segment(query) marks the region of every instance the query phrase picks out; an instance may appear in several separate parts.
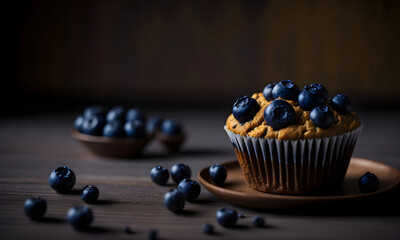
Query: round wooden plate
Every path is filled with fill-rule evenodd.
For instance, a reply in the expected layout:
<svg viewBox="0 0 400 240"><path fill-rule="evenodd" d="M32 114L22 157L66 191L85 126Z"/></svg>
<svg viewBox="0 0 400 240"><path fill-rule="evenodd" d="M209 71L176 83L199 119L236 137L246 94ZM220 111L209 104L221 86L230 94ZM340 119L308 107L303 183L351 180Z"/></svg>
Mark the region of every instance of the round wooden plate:
<svg viewBox="0 0 400 240"><path fill-rule="evenodd" d="M394 167L381 163L370 160L358 158L352 158L341 190L340 192L329 195L284 195L264 193L251 189L247 184L242 174L241 170L237 161L228 162L223 164L227 170L227 178L223 186L218 186L213 183L209 175L209 165L198 172L198 179L206 189L221 199L236 205L253 208L268 209L279 209L305 207L317 204L321 204L354 200L368 198L376 196L395 188L400 182L400 171ZM380 180L380 189L372 193L361 193L358 187L358 179L367 171L374 173Z"/></svg>
<svg viewBox="0 0 400 240"><path fill-rule="evenodd" d="M126 138L114 138L98 136L95 136L83 134L75 130L72 130L72 134L75 139L79 141L89 149L93 153L99 156L113 158L127 158L137 156L145 146L151 139L151 137L141 138L142 139Z"/></svg>

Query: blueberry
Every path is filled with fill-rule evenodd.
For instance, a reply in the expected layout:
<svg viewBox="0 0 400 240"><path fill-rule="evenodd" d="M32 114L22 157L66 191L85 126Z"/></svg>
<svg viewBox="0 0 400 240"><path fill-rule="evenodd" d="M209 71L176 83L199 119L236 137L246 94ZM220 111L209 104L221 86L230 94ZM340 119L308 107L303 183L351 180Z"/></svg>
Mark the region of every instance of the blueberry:
<svg viewBox="0 0 400 240"><path fill-rule="evenodd" d="M272 93L273 88L275 87L276 83L271 83L273 84L269 84L264 88L263 93L264 96L266 100L271 101L275 99L275 98Z"/></svg>
<svg viewBox="0 0 400 240"><path fill-rule="evenodd" d="M191 176L191 172L190 167L186 165L181 163L179 164L174 164L171 168L171 176L173 180L175 183L179 183L181 181L186 178L190 178Z"/></svg>
<svg viewBox="0 0 400 240"><path fill-rule="evenodd" d="M87 107L84 111L84 118L88 118L94 116L100 116L105 117L105 112L106 114L105 108L103 106L97 105L99 106L93 106Z"/></svg>
<svg viewBox="0 0 400 240"><path fill-rule="evenodd" d="M99 196L99 190L96 186L92 185L87 185L82 189L81 194L81 198L86 202L90 204L95 203L97 200Z"/></svg>
<svg viewBox="0 0 400 240"><path fill-rule="evenodd" d="M146 125L146 129L147 133L152 134L161 129L161 125L163 121L161 117L159 116L153 116L147 121Z"/></svg>
<svg viewBox="0 0 400 240"><path fill-rule="evenodd" d="M85 117L82 123L81 130L82 133L90 135L95 135L99 136L102 135L102 131L105 123L104 117L99 115L92 115L94 116Z"/></svg>
<svg viewBox="0 0 400 240"><path fill-rule="evenodd" d="M120 106L116 106L114 107L108 111L106 118L106 121L109 122L117 120L118 121L124 122L125 120L125 113L126 111L124 107Z"/></svg>
<svg viewBox="0 0 400 240"><path fill-rule="evenodd" d="M143 138L146 136L145 129L143 122L140 120L133 120L135 121L130 121L125 123L124 128L125 133L127 137L134 138Z"/></svg>
<svg viewBox="0 0 400 240"><path fill-rule="evenodd" d="M169 178L169 173L168 169L159 165L157 166L152 168L150 172L150 175L153 182L159 185L165 185Z"/></svg>
<svg viewBox="0 0 400 240"><path fill-rule="evenodd" d="M80 115L75 119L74 124L74 126L77 131L81 132L82 124L84 120L83 116L81 115Z"/></svg>
<svg viewBox="0 0 400 240"><path fill-rule="evenodd" d="M45 213L47 208L47 205L45 200L41 198L37 197L37 198L27 198L24 204L24 210L25 214L31 218L31 219L36 220L41 219Z"/></svg>
<svg viewBox="0 0 400 240"><path fill-rule="evenodd" d="M255 216L254 218L253 216L252 222L253 226L258 227L258 228L263 227L265 223L264 218L263 218L259 216Z"/></svg>
<svg viewBox="0 0 400 240"><path fill-rule="evenodd" d="M180 124L176 121L171 119L167 119L163 121L161 125L161 130L163 133L170 134L180 134L182 131Z"/></svg>
<svg viewBox="0 0 400 240"><path fill-rule="evenodd" d="M245 217L242 213L238 213L238 218L245 218Z"/></svg>
<svg viewBox="0 0 400 240"><path fill-rule="evenodd" d="M201 188L197 181L186 178L187 179L183 179L178 185L178 191L182 192L184 195L186 201L191 202L192 202L197 199L200 194L201 190Z"/></svg>
<svg viewBox="0 0 400 240"><path fill-rule="evenodd" d="M271 126L274 130L278 130L282 128L284 128L296 122L296 114L294 108L287 101L279 99L276 99L267 106L264 113L264 118L267 124Z"/></svg>
<svg viewBox="0 0 400 240"><path fill-rule="evenodd" d="M142 111L140 109L136 108L130 108L126 113L126 122L135 121L135 120L139 120L143 122L144 122L144 115Z"/></svg>
<svg viewBox="0 0 400 240"><path fill-rule="evenodd" d="M331 99L331 104L332 108L341 114L347 114L351 112L352 112L352 106L349 98L344 94L338 94Z"/></svg>
<svg viewBox="0 0 400 240"><path fill-rule="evenodd" d="M148 235L148 239L151 240L156 240L157 238L157 231L155 230L149 230Z"/></svg>
<svg viewBox="0 0 400 240"><path fill-rule="evenodd" d="M219 186L223 185L227 177L226 167L225 169L225 167L218 164L215 164L209 167L209 174L214 183Z"/></svg>
<svg viewBox="0 0 400 240"><path fill-rule="evenodd" d="M214 226L210 224L206 223L203 225L203 232L206 234L213 234L214 232Z"/></svg>
<svg viewBox="0 0 400 240"><path fill-rule="evenodd" d="M375 174L368 172L367 172L359 179L358 184L360 189L362 193L367 193L374 192L378 190L380 185L380 182L378 178Z"/></svg>
<svg viewBox="0 0 400 240"><path fill-rule="evenodd" d="M329 128L334 121L334 116L327 106L319 106L311 110L310 114L310 118L313 124L317 127L323 128L324 129Z"/></svg>
<svg viewBox="0 0 400 240"><path fill-rule="evenodd" d="M109 122L104 126L103 131L103 136L108 137L115 137L120 138L125 137L124 125L121 121L115 120Z"/></svg>
<svg viewBox="0 0 400 240"><path fill-rule="evenodd" d="M167 192L164 196L164 204L167 209L173 212L178 212L182 211L185 205L185 199L184 194L176 189L171 189L171 190Z"/></svg>
<svg viewBox="0 0 400 240"><path fill-rule="evenodd" d="M260 108L257 101L254 99L247 96L243 96L245 97L238 98L234 104L233 106L232 113L236 120L237 120L241 123L243 123L253 118Z"/></svg>
<svg viewBox="0 0 400 240"><path fill-rule="evenodd" d="M219 210L218 210L216 214L216 219L220 225L224 226L225 227L232 227L236 224L237 218L237 213L235 210L227 208L223 208Z"/></svg>
<svg viewBox="0 0 400 240"><path fill-rule="evenodd" d="M301 107L305 110L311 110L317 106L322 105L326 101L329 96L325 88L320 84L315 84L315 83L308 86L305 86L303 90L298 96L298 102Z"/></svg>
<svg viewBox="0 0 400 240"><path fill-rule="evenodd" d="M94 217L92 211L89 207L85 206L77 206L70 208L67 214L67 220L70 225L79 230L84 230L89 229Z"/></svg>
<svg viewBox="0 0 400 240"><path fill-rule="evenodd" d="M75 183L76 178L74 173L70 168L66 166L62 166L57 168L52 171L49 177L49 183L51 187L52 188L56 191L60 193L65 193L72 189Z"/></svg>
<svg viewBox="0 0 400 240"><path fill-rule="evenodd" d="M273 96L276 98L280 97L281 98L289 100L297 100L298 95L299 91L298 86L294 84L291 80L283 80L281 81L275 85L272 91Z"/></svg>

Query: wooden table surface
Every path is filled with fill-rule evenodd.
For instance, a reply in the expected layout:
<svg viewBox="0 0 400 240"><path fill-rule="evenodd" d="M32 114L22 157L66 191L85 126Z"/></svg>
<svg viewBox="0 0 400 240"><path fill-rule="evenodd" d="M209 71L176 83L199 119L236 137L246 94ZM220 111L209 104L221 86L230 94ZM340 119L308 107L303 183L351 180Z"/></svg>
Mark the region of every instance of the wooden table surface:
<svg viewBox="0 0 400 240"><path fill-rule="evenodd" d="M0 239L146 239L148 230L157 229L160 239L358 239L400 239L400 199L398 190L381 198L355 204L272 211L252 209L232 205L217 198L203 188L198 201L186 204L184 213L178 215L167 210L163 205L163 194L174 187L170 178L168 186L157 186L150 180L149 172L152 167L159 164L169 168L176 163L186 163L192 168L192 178L197 179L197 173L200 169L209 165L233 160L235 155L230 142L223 129L224 122L229 112L224 109L205 110L199 109L183 109L169 110L162 109L148 111L149 115L156 112L182 121L189 137L180 154L168 154L157 141L153 141L147 146L142 157L135 159L105 159L93 155L71 136L70 131L77 112L51 113L28 115L8 116L0 120ZM359 112L365 125L353 155L385 163L400 168L400 111L379 111L369 110ZM66 221L66 213L70 207L84 203L79 197L79 189L86 184L94 184L100 188L100 199L98 203L90 206L95 214L92 231L87 232L75 231ZM72 168L77 177L73 193L63 195L55 193L49 186L48 177L53 169L64 164ZM23 204L27 197L39 196L47 200L48 207L44 221L35 222L26 217L23 211ZM230 207L245 215L245 219L239 219L237 228L222 228L216 221L215 212L222 207ZM251 223L251 218L256 215L264 217L267 223L267 228L254 228ZM217 235L206 235L201 232L204 223L214 224ZM123 230L126 225L133 230L133 234L125 234Z"/></svg>

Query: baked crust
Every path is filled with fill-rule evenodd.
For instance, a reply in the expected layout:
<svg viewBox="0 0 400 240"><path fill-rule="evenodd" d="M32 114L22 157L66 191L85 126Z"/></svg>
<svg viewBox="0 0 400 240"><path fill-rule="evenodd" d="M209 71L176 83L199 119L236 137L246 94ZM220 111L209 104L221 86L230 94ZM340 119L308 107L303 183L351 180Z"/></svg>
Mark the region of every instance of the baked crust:
<svg viewBox="0 0 400 240"><path fill-rule="evenodd" d="M326 104L334 115L335 121L329 128L323 129L315 126L310 119L310 111L304 111L296 101L285 100L293 106L297 116L296 123L287 127L275 131L272 127L267 125L263 116L265 109L272 101L267 101L264 97L262 93L256 93L251 96L258 102L260 109L252 119L243 124L239 123L231 113L226 122L227 129L235 133L243 136L247 136L259 138L274 138L280 140L288 140L305 139L329 137L343 134L354 130L361 125L360 117L354 112L344 115L337 112L328 105L330 104Z"/></svg>

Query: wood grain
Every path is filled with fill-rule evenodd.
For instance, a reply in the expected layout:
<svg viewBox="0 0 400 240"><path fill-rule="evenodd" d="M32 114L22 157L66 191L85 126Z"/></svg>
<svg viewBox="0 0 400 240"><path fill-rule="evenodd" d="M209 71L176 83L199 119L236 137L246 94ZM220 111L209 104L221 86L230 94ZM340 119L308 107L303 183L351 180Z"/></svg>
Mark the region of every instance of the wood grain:
<svg viewBox="0 0 400 240"><path fill-rule="evenodd" d="M331 93L346 92L356 101L392 102L400 100L399 89L400 41L400 2L395 0L379 1L250 1L235 0L231 1L100 1L91 2L71 1L66 2L48 1L33 2L25 11L17 11L21 18L18 58L18 86L29 92L66 96L92 98L174 102L178 100L233 102L239 95L250 94L263 88L266 84L288 78L293 80L300 86L314 82L323 83Z"/></svg>
<svg viewBox="0 0 400 240"><path fill-rule="evenodd" d="M184 122L188 138L180 154L168 154L159 143L153 142L147 147L142 157L135 159L104 159L92 155L72 137L70 132L72 123L75 116L71 113L13 117L0 120L0 233L4 239L146 239L148 229L156 229L161 239L208 239L212 238L235 239L375 239L397 239L400 233L398 227L400 221L398 204L400 193L355 206L342 206L333 209L321 207L276 211L266 211L239 207L220 200L203 188L198 201L186 204L184 214L175 214L167 210L163 205L163 194L174 187L170 179L168 186L158 186L152 183L149 177L149 169L159 164L169 168L176 163L187 163L191 167L194 179L199 170L211 164L226 162L234 159L234 152L228 138L219 122L227 117L219 110L206 109L202 110L185 109L174 112L163 109L154 111L160 114L177 118ZM360 138L355 154L399 167L398 150L399 136L395 134L399 126L388 124L399 117L395 112L370 112L360 114L368 124ZM72 229L66 221L65 216L70 207L84 203L78 195L80 188L87 184L93 184L100 188L100 202L91 206L95 216L91 232L79 232ZM72 168L78 178L72 194L57 194L48 186L48 176L53 169L63 164ZM36 223L27 218L23 212L23 205L25 198L39 196L47 200L48 208L45 221ZM216 221L215 212L222 207L231 207L247 217L239 220L238 227L230 229L221 227ZM259 229L252 226L251 220L256 214L265 218L268 227ZM207 222L214 225L217 233L214 237L202 234L202 225ZM127 224L135 232L129 236L122 231ZM385 119L375 118L384 115ZM376 134L376 128L382 135Z"/></svg>

